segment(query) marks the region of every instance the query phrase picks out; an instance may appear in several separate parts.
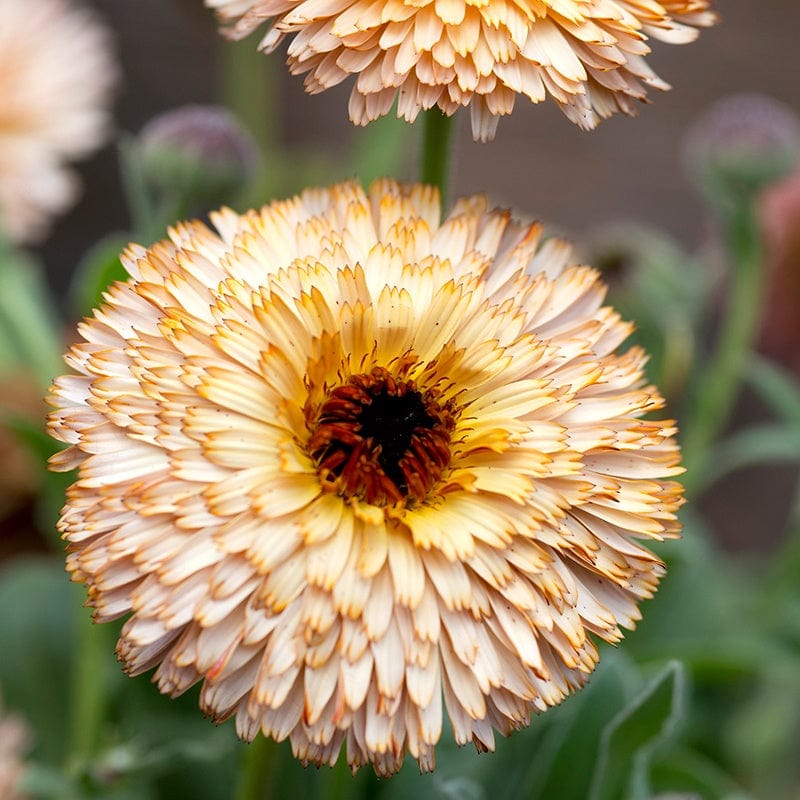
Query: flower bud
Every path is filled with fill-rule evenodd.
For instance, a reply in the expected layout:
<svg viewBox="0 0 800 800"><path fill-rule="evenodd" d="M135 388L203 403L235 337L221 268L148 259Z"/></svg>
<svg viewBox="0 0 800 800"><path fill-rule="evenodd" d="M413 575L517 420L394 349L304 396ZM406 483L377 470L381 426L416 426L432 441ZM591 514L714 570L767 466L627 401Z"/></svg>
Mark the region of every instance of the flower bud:
<svg viewBox="0 0 800 800"><path fill-rule="evenodd" d="M140 164L147 185L156 194L177 200L189 208L205 209L231 200L246 187L258 170L260 159L258 147L250 135L227 109L217 106L189 105L160 114L147 123L140 133L138 141Z"/></svg>
<svg viewBox="0 0 800 800"><path fill-rule="evenodd" d="M749 203L762 188L789 173L797 162L800 151L800 120L793 110L772 98L757 94L740 94L724 98L715 104L694 123L686 138L685 147L687 165L692 179L706 198L716 210L725 213Z"/></svg>

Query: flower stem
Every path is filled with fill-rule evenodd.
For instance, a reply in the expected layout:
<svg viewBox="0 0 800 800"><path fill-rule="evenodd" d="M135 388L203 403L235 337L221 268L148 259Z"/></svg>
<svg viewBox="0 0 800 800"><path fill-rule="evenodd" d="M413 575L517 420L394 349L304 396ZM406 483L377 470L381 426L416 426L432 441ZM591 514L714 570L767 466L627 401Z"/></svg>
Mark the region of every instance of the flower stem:
<svg viewBox="0 0 800 800"><path fill-rule="evenodd" d="M280 110L278 79L274 60L266 57L253 46L251 41L241 42L225 42L221 44L222 71L220 90L226 105L249 131L259 146L262 154L262 173L259 180L259 190L264 198L270 198L278 192L283 178L282 161L279 156Z"/></svg>
<svg viewBox="0 0 800 800"><path fill-rule="evenodd" d="M158 222L153 200L147 187L141 166L138 145L133 137L121 137L118 147L121 180L124 193L131 219L132 231L137 239L148 245L163 232L158 229Z"/></svg>
<svg viewBox="0 0 800 800"><path fill-rule="evenodd" d="M239 776L239 780L235 798L239 800L270 800L278 795L272 789L278 785L276 778L277 750L276 743L260 734L249 744L245 746Z"/></svg>
<svg viewBox="0 0 800 800"><path fill-rule="evenodd" d="M346 760L343 746L336 763L333 767L326 782L326 787L328 791L328 800L350 800L359 794L356 790L356 783L358 778L352 775Z"/></svg>
<svg viewBox="0 0 800 800"><path fill-rule="evenodd" d="M94 624L83 606L78 606L75 624L76 645L73 652L71 683L72 687L71 695L72 707L71 712L68 763L72 769L82 770L95 753L100 737L100 730L105 712L107 684L106 677L107 638L106 631Z"/></svg>
<svg viewBox="0 0 800 800"><path fill-rule="evenodd" d="M452 150L451 145L454 117L443 114L438 108L435 107L424 113L423 136L421 158L421 181L439 187L442 205L446 205L447 191Z"/></svg>
<svg viewBox="0 0 800 800"><path fill-rule="evenodd" d="M695 480L699 480L711 455L710 450L717 436L728 422L734 407L747 360L757 338L763 288L762 252L755 210L749 205L725 221L727 246L733 266L730 293L718 334L716 348L703 372L682 443L686 469L685 484L689 493Z"/></svg>

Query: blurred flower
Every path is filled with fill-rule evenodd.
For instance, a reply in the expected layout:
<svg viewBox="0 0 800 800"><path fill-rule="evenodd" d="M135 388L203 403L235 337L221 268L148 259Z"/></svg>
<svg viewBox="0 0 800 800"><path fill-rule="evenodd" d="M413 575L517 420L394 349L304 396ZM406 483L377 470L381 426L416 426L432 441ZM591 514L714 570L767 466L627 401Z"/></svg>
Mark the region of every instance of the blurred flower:
<svg viewBox="0 0 800 800"><path fill-rule="evenodd" d="M4 800L25 800L26 795L22 794L17 787L24 773L23 757L28 747L30 736L28 728L19 717L5 714L0 707L0 797Z"/></svg>
<svg viewBox="0 0 800 800"><path fill-rule="evenodd" d="M672 422L640 418L663 404L655 388L643 384L641 348L614 353L632 328L603 303L605 290L595 270L570 264L570 247L554 239L542 245L539 225L522 226L478 196L460 200L442 223L436 189L379 180L366 194L354 183L314 190L239 217L227 209L211 216L219 235L197 222L181 224L150 250L134 245L123 255L131 280L110 288L105 305L79 328L85 338L65 358L80 374L58 378L53 387L50 431L70 446L51 461L54 470L79 469L59 525L69 543L68 570L86 585L98 622L132 613L123 629L117 652L132 675L155 667L159 689L175 696L202 679L201 708L218 721L234 715L239 736L289 738L298 759L334 763L343 743L352 769L369 762L383 776L399 770L406 750L431 771L445 707L457 742L493 750L495 729L505 735L585 683L599 656L589 632L614 643L639 617L637 603L653 593L664 566L636 540L677 536L681 486L665 479L680 472Z"/></svg>
<svg viewBox="0 0 800 800"><path fill-rule="evenodd" d="M738 208L742 202L748 202L767 185L786 175L797 162L800 151L800 119L792 109L769 97L757 94L741 94L723 98L701 115L688 132L685 143L686 159L691 178L716 209Z"/></svg>
<svg viewBox="0 0 800 800"><path fill-rule="evenodd" d="M511 113L519 92L536 104L551 95L572 122L587 130L617 111L635 114L634 100L645 100L647 86L669 89L645 64L649 37L673 43L685 43L697 37L697 27L711 25L716 20L707 0L646 0L537 0L529 2L442 0L416 2L353 0L204 0L216 12L233 38L243 38L270 20L275 20L259 47L272 53L286 35L297 34L287 49L292 74L308 73L306 89L315 94L357 74L350 100L350 119L360 126L387 113L398 98L398 115L413 122L420 110L437 106L449 116L460 106L470 106L474 139L492 140L500 116Z"/></svg>
<svg viewBox="0 0 800 800"><path fill-rule="evenodd" d="M75 177L65 166L66 162L86 155L100 145L107 133L110 92L115 76L107 34L93 13L76 7L66 0L1 0L0 5L0 197L0 229L16 243L33 242L42 237L52 217L66 209L75 198L77 186Z"/></svg>
<svg viewBox="0 0 800 800"><path fill-rule="evenodd" d="M761 197L759 207L761 226L770 267L766 310L763 321L762 344L765 350L800 375L800 172L796 172L783 180L767 188Z"/></svg>
<svg viewBox="0 0 800 800"><path fill-rule="evenodd" d="M231 196L245 187L258 168L260 159L258 147L250 135L227 109L219 106L190 105L160 114L151 120L141 131L138 138L140 165L147 183L159 194L185 199L205 209L230 200Z"/></svg>

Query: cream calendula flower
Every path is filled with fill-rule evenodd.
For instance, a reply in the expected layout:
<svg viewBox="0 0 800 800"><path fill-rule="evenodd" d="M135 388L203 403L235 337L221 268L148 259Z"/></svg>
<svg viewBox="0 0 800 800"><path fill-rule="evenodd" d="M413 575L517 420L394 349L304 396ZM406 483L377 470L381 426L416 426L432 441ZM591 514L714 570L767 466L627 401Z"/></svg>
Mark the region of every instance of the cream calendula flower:
<svg viewBox="0 0 800 800"><path fill-rule="evenodd" d="M0 230L15 242L30 242L40 239L52 217L68 207L76 194L76 180L65 163L88 154L104 140L108 128L110 91L115 75L107 34L93 13L65 0L1 0L0 5L0 196Z"/></svg>
<svg viewBox="0 0 800 800"><path fill-rule="evenodd" d="M429 771L446 709L457 741L492 750L495 730L505 735L585 683L599 656L589 633L613 642L640 617L636 604L653 593L664 566L636 540L676 536L680 486L666 478L680 472L673 423L640 418L663 404L656 390L642 381L642 350L615 351L632 330L604 301L604 288L593 268L571 265L568 245L541 241L541 227L520 225L478 196L460 200L442 222L435 188L379 181L366 193L353 183L318 189L240 216L226 209L212 216L217 233L198 222L181 224L151 250L132 245L123 256L131 278L108 289L105 304L79 327L84 341L68 350L67 361L78 373L54 382L50 431L69 446L50 461L55 470L79 469L59 525L69 544L68 567L74 579L86 583L98 622L129 614L117 650L131 675L154 668L159 689L174 696L201 680L200 706L217 721L234 716L240 737L290 738L297 758L333 764L342 746L353 769L370 762L379 774L392 774L408 751Z"/></svg>
<svg viewBox="0 0 800 800"><path fill-rule="evenodd" d="M493 139L499 116L511 113L518 93L537 103L551 95L573 122L588 130L615 112L635 113L635 102L646 99L646 86L669 89L645 63L650 38L681 44L695 39L698 27L711 25L716 19L708 0L487 0L215 0L206 0L234 39L244 37L271 20L271 25L259 47L271 53L286 36L294 36L287 49L292 74L307 74L306 89L314 94L357 74L350 100L350 118L361 126L389 111L397 97L398 115L413 122L420 110L437 106L449 116L461 106L471 106L473 137L483 140Z"/></svg>

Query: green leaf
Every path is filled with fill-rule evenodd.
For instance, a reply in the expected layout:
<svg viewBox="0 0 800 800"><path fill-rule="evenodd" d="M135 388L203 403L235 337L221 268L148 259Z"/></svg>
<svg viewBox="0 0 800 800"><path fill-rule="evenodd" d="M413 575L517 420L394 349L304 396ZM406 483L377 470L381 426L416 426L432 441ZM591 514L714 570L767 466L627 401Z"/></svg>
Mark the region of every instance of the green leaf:
<svg viewBox="0 0 800 800"><path fill-rule="evenodd" d="M695 477L693 485L695 492L704 490L727 475L744 468L766 463L800 463L800 425L781 423L766 423L749 427L730 436L715 446L713 457L709 459L701 476Z"/></svg>
<svg viewBox="0 0 800 800"><path fill-rule="evenodd" d="M747 366L746 378L752 387L780 418L792 426L800 434L800 382L790 373L779 365L754 353Z"/></svg>
<svg viewBox="0 0 800 800"><path fill-rule="evenodd" d="M589 795L590 800L604 800L629 796L633 800L648 800L652 795L649 775L651 762L656 749L671 738L685 713L686 695L686 679L684 667L680 662L672 661L646 684L644 688L608 723L601 734L598 753Z"/></svg>
<svg viewBox="0 0 800 800"><path fill-rule="evenodd" d="M684 507L681 514L684 525L683 540L666 542L653 548L658 556L668 563L668 570L655 597L642 605L643 619L626 639L626 650L639 660L665 661L677 657L684 658L686 652L714 650L708 645L730 628L741 611L745 594L738 574L732 574L727 561L714 545L710 533L691 507Z"/></svg>
<svg viewBox="0 0 800 800"><path fill-rule="evenodd" d="M31 370L44 390L54 376L62 367L61 354L62 344L59 332L59 316L39 266L22 255L0 249L0 340L3 344L0 348L0 370L21 366Z"/></svg>
<svg viewBox="0 0 800 800"><path fill-rule="evenodd" d="M23 558L6 563L0 574L0 607L5 611L0 616L0 686L6 705L23 716L35 733L34 757L48 763L60 763L65 755L68 712L70 698L68 665L72 641L74 609L79 600L75 587L71 586L60 560L39 558Z"/></svg>
<svg viewBox="0 0 800 800"><path fill-rule="evenodd" d="M180 697L172 699L159 693L149 674L126 679L118 668L120 685L108 712L113 738L107 739L107 747L92 761L83 766L95 780L104 775L108 778L117 776L112 785L149 784L158 798L165 800L182 797L198 800L213 800L233 796L232 787L235 783L237 755L241 747L237 741L232 723L214 727L198 709L199 686L194 687Z"/></svg>
<svg viewBox="0 0 800 800"><path fill-rule="evenodd" d="M373 180L379 177L396 174L407 151L407 145L412 126L397 117L394 108L388 114L372 122L368 126L355 132L352 152L347 162L347 174L357 175L364 186L368 186Z"/></svg>
<svg viewBox="0 0 800 800"><path fill-rule="evenodd" d="M626 702L641 680L636 667L624 652L603 648L600 665L591 677L588 686L575 695L566 699L560 707L547 711L542 717L533 720L532 725L545 726L533 756L526 760L521 752L516 752L525 769L516 791L507 794L508 800L518 796L528 796L542 800L554 797L587 797L594 765L597 742L603 729Z"/></svg>
<svg viewBox="0 0 800 800"><path fill-rule="evenodd" d="M668 756L653 767L653 781L657 789L666 792L675 792L696 794L705 800L754 800L753 796L745 792L721 766L707 755L685 747L676 746L671 748Z"/></svg>
<svg viewBox="0 0 800 800"><path fill-rule="evenodd" d="M800 739L800 718L797 713L800 702L800 670L796 669L781 676L769 676L758 685L753 686L751 691L733 711L722 733L733 763L737 764L739 773L746 777L761 797L790 797L789 787L800 782L800 767L795 756L797 743Z"/></svg>

